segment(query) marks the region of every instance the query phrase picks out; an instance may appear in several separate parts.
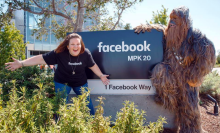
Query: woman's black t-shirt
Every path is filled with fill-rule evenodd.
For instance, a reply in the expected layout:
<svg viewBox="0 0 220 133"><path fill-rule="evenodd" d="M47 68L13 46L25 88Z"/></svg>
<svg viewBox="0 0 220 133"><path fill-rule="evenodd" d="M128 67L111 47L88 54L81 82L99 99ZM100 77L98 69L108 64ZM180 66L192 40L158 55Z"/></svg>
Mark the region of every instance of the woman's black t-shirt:
<svg viewBox="0 0 220 133"><path fill-rule="evenodd" d="M55 72L54 81L61 83L67 83L72 87L76 87L84 85L86 82L87 84L87 77L85 72L85 68L87 67L91 67L95 65L95 63L89 50L87 49L84 50L86 51L78 56L74 56L70 55L68 50L66 50L63 52L57 54L54 50L48 53L44 54L43 53L43 58L48 65L51 65L58 64L58 66ZM73 69L75 73L74 75L73 73ZM74 69L75 67L75 71Z"/></svg>

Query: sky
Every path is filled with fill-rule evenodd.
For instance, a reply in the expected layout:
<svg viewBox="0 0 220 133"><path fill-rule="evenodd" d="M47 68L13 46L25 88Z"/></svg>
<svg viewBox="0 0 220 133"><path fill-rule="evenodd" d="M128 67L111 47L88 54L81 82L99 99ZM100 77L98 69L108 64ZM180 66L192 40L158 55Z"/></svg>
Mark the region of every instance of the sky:
<svg viewBox="0 0 220 133"><path fill-rule="evenodd" d="M189 13L193 22L193 27L199 29L202 33L206 35L206 37L210 39L213 43L215 47L216 51L220 51L220 0L145 0L142 2L137 4L129 9L126 10L122 16L123 24L130 23L132 27L133 28L141 24L145 24L147 19L148 23L149 22L151 21L153 12L159 11L163 8L162 7L163 4L165 8L168 8L168 15L171 13L172 9L177 8L175 7L185 6L189 8Z"/></svg>

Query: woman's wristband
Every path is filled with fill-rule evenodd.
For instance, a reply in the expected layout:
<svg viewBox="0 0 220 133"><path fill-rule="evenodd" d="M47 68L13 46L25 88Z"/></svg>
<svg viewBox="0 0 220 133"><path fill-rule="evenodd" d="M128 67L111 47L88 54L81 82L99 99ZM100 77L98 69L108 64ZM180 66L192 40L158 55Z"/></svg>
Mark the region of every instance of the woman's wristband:
<svg viewBox="0 0 220 133"><path fill-rule="evenodd" d="M22 61L21 62L23 68L24 66L24 65Z"/></svg>

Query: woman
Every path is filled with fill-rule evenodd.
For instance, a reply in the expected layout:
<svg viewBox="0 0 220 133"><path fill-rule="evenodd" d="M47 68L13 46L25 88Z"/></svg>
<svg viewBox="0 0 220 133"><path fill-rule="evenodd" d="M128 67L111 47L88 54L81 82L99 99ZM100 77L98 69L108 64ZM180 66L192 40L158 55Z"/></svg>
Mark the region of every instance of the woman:
<svg viewBox="0 0 220 133"><path fill-rule="evenodd" d="M109 84L109 80L106 78L110 75L104 75L94 61L90 52L88 49L86 49L82 39L81 36L75 33L73 33L68 35L60 45L54 50L50 52L43 55L34 56L34 57L21 61L11 58L15 61L4 64L6 65L6 69L13 71L21 67L27 66L31 66L40 64L44 64L51 65L58 64L58 66L55 72L54 80L55 86L55 92L64 91L66 98L66 102L68 99L68 94L70 93L71 89L72 88L77 95L81 95L81 87L88 87L87 79L86 75L85 70L86 67L90 68L97 76L99 76L104 85L105 85ZM90 114L94 116L94 110L91 98L87 99L90 101L88 106L90 109Z"/></svg>

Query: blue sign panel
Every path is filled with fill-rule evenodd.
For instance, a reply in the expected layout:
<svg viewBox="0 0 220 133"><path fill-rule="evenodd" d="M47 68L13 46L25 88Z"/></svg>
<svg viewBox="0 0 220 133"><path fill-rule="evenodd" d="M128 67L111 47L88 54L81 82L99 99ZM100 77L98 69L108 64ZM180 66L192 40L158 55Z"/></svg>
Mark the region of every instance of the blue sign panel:
<svg viewBox="0 0 220 133"><path fill-rule="evenodd" d="M79 35L81 35L85 45L91 52L96 63L104 74L108 74L110 79L149 79L152 69L155 65L163 60L163 46L162 42L163 38L163 33L156 30L152 30L151 32L147 32L138 34L133 31L135 30L119 30L117 31L107 31L85 32L78 32ZM90 70L87 70L87 75L88 79L95 79L99 78Z"/></svg>

